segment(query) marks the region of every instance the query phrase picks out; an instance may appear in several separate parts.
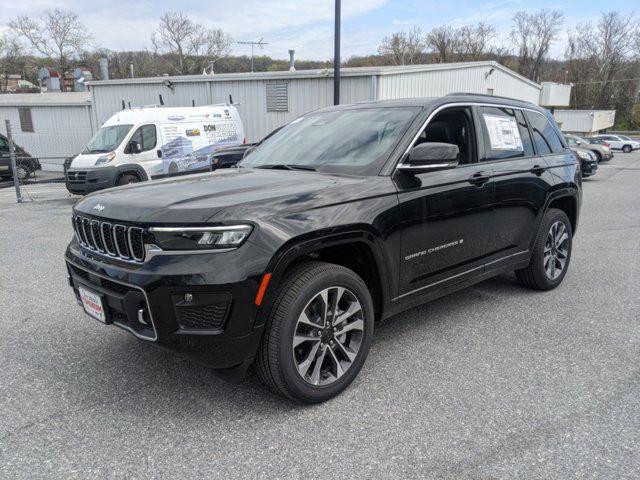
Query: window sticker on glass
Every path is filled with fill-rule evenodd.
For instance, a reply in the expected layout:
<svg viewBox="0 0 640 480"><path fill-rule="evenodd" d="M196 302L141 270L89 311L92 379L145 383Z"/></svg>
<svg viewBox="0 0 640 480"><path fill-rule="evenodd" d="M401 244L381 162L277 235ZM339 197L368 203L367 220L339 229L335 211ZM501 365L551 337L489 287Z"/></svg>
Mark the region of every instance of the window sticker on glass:
<svg viewBox="0 0 640 480"><path fill-rule="evenodd" d="M486 124L490 140L492 150L515 150L522 151L523 147L516 119L502 116L484 114L483 116Z"/></svg>

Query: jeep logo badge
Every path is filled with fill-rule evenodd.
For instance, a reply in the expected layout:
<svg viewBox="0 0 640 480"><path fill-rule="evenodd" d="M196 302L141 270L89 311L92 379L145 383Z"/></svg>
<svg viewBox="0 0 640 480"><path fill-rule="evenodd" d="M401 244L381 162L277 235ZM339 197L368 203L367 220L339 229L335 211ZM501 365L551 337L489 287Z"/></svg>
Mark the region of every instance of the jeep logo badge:
<svg viewBox="0 0 640 480"><path fill-rule="evenodd" d="M105 206L101 204L98 204L94 206L93 209L98 211L100 212L104 210L105 208Z"/></svg>

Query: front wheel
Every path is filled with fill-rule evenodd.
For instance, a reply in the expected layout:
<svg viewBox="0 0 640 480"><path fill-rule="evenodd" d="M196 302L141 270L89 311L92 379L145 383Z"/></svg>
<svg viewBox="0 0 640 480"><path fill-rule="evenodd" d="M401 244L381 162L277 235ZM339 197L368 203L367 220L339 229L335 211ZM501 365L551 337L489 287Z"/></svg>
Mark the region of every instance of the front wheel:
<svg viewBox="0 0 640 480"><path fill-rule="evenodd" d="M624 153L630 153L632 151L632 147L629 145L624 145L622 149Z"/></svg>
<svg viewBox="0 0 640 480"><path fill-rule="evenodd" d="M515 271L517 278L527 287L539 290L550 290L558 286L563 280L569 265L572 246L572 228L568 217L562 210L554 209L549 209L545 214L536 239L529 265L523 269Z"/></svg>
<svg viewBox="0 0 640 480"><path fill-rule="evenodd" d="M30 176L31 172L29 168L23 165L18 165L17 168L17 176L20 182L26 181Z"/></svg>
<svg viewBox="0 0 640 480"><path fill-rule="evenodd" d="M328 400L346 389L360 371L368 353L373 333L374 314L371 296L364 282L356 273L342 266L318 262L306 262L293 268L286 277L278 290L266 324L264 337L256 360L256 370L261 380L275 392L304 403L316 403Z"/></svg>
<svg viewBox="0 0 640 480"><path fill-rule="evenodd" d="M131 174L123 174L118 180L117 185L119 186L137 183L141 180L135 175Z"/></svg>

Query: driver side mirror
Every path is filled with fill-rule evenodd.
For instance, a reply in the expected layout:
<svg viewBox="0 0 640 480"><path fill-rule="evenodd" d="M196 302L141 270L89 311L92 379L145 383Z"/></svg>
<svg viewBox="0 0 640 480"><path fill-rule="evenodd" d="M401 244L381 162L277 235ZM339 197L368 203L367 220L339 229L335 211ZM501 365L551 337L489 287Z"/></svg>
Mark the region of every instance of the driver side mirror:
<svg viewBox="0 0 640 480"><path fill-rule="evenodd" d="M399 171L411 174L422 173L433 171L455 168L459 163L459 149L457 145L445 143L433 142L428 142L417 145L410 150L408 156L403 163L400 163L397 167Z"/></svg>
<svg viewBox="0 0 640 480"><path fill-rule="evenodd" d="M128 153L137 154L141 153L142 152L142 148L139 142L133 140L129 142L128 147Z"/></svg>

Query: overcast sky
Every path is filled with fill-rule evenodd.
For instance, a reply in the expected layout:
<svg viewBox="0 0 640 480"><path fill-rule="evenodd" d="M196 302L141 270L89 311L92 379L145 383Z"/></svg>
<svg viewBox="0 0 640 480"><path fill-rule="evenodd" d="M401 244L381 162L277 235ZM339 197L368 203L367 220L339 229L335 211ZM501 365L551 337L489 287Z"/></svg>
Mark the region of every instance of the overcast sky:
<svg viewBox="0 0 640 480"><path fill-rule="evenodd" d="M25 0L15 1L3 0L0 28L6 28L6 21L19 14L36 15L44 9L58 7L75 11L90 31L95 45L115 50L135 50L150 48L150 35L157 27L159 17L166 11L180 9L208 27L219 27L229 32L235 40L258 40L262 38L269 43L262 52L275 58L286 58L288 48L296 49L296 58L326 60L333 57L333 0L245 0L236 2L212 0L189 2L158 0L123 1L93 0ZM637 0L617 0L607 3L597 0L541 0L536 2L521 0L463 0L430 2L422 0L343 0L343 30L342 55L344 60L350 56L375 53L382 37L392 32L418 25L425 31L442 23L457 26L482 21L494 25L503 37L509 32L512 15L519 10L534 10L545 7L562 10L566 18L565 29L586 21L597 21L604 6L630 14L640 8ZM248 46L234 45L232 53L238 55L251 53ZM552 49L553 56L562 57L565 48L558 42Z"/></svg>

